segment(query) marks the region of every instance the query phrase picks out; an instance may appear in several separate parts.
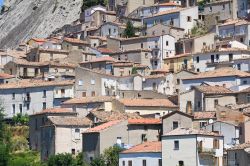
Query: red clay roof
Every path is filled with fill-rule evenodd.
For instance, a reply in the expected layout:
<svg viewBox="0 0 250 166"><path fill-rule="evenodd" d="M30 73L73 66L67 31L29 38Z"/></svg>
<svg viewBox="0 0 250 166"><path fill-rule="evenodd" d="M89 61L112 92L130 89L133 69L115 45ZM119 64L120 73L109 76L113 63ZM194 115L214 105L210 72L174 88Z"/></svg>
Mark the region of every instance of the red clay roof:
<svg viewBox="0 0 250 166"><path fill-rule="evenodd" d="M63 40L70 43L79 44L89 44L85 41L83 41L79 39L73 38L66 38L66 36Z"/></svg>
<svg viewBox="0 0 250 166"><path fill-rule="evenodd" d="M110 49L106 48L98 48L98 52L99 51L102 53L107 53L105 54L114 53L114 51Z"/></svg>
<svg viewBox="0 0 250 166"><path fill-rule="evenodd" d="M181 6L179 4L172 2L166 2L168 3L163 3L157 5L159 6Z"/></svg>
<svg viewBox="0 0 250 166"><path fill-rule="evenodd" d="M233 76L242 77L250 77L250 73L249 73L242 71L229 67L224 67L226 68L221 68L211 71L203 72L188 78L184 78L183 80L187 80L198 79L207 78L224 77L229 77Z"/></svg>
<svg viewBox="0 0 250 166"><path fill-rule="evenodd" d="M33 40L37 42L45 42L47 40L43 38L33 38L29 40Z"/></svg>
<svg viewBox="0 0 250 166"><path fill-rule="evenodd" d="M161 120L159 119L145 118L141 118L143 119L130 119L128 120L128 124L152 124L150 125L155 124L161 124Z"/></svg>
<svg viewBox="0 0 250 166"><path fill-rule="evenodd" d="M102 56L104 57L100 57L89 61L85 61L80 64L92 63L105 62L113 62L117 61L113 58L108 56Z"/></svg>
<svg viewBox="0 0 250 166"><path fill-rule="evenodd" d="M88 133L99 132L109 128L113 126L122 122L122 120L113 120L115 121L110 121L106 123L100 125L93 128L91 128L84 132L84 133Z"/></svg>
<svg viewBox="0 0 250 166"><path fill-rule="evenodd" d="M177 106L169 100L167 99L123 99L119 100L119 101L126 106L129 106L134 107L132 106L139 107L167 107L176 108Z"/></svg>
<svg viewBox="0 0 250 166"><path fill-rule="evenodd" d="M127 150L120 152L124 154L129 153L161 153L162 151L162 146L161 142L147 142L140 144L133 147Z"/></svg>
<svg viewBox="0 0 250 166"><path fill-rule="evenodd" d="M194 119L216 119L216 112L210 111L205 111L201 112L194 112L193 117L194 115Z"/></svg>
<svg viewBox="0 0 250 166"><path fill-rule="evenodd" d="M14 78L15 76L4 73L0 73L0 79L3 79Z"/></svg>
<svg viewBox="0 0 250 166"><path fill-rule="evenodd" d="M97 96L95 97L86 97L76 98L70 99L64 102L63 104L83 104L92 103L109 102L115 99L113 97L105 96Z"/></svg>
<svg viewBox="0 0 250 166"><path fill-rule="evenodd" d="M36 113L34 115L42 114L53 113L74 113L74 112L68 109L62 108L48 108L50 109L46 109Z"/></svg>

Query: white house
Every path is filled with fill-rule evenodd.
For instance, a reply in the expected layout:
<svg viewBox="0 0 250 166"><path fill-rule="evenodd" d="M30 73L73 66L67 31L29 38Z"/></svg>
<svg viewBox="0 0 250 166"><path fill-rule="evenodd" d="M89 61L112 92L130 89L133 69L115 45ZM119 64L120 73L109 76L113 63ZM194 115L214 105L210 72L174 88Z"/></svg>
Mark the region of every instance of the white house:
<svg viewBox="0 0 250 166"><path fill-rule="evenodd" d="M205 82L211 85L214 85L223 86L227 88L234 89L239 86L246 85L250 83L250 74L246 72L241 71L230 67L224 67L226 68L221 68L211 71L204 72L190 77L188 78L182 79L182 85L181 90L182 92L188 90L190 90L191 86L195 86L200 85Z"/></svg>
<svg viewBox="0 0 250 166"><path fill-rule="evenodd" d="M106 11L106 8L100 5L96 5L96 6L91 7L87 9L86 8L84 12L85 18L85 22L89 22L92 21L92 14L97 11Z"/></svg>
<svg viewBox="0 0 250 166"><path fill-rule="evenodd" d="M236 48L227 48L225 49L221 49L218 51L213 51L201 53L197 53L193 55L193 64L196 72L203 72L213 70L217 67L220 66L233 66L239 70L246 67L243 66L245 65L240 63L236 63L233 61L250 58L250 51L246 49Z"/></svg>
<svg viewBox="0 0 250 166"><path fill-rule="evenodd" d="M60 103L74 96L73 91L74 93L73 86L74 85L73 81L59 81L61 82L53 81L31 80L23 80L19 81L6 84L0 84L0 99L1 103L5 110L4 115L5 113L5 118L11 118L18 113L31 115L44 109L49 108L55 107L60 105Z"/></svg>
<svg viewBox="0 0 250 166"><path fill-rule="evenodd" d="M186 34L187 33L190 32L192 28L196 25L196 21L194 20L198 20L198 6L194 6L196 7L182 8L177 8L170 10L163 11L155 14L151 16L147 17L143 19L143 22L146 27L151 27L156 24L161 23L165 25L170 25L181 28L185 29Z"/></svg>
<svg viewBox="0 0 250 166"><path fill-rule="evenodd" d="M200 131L192 129L178 128L168 133L163 133L162 140L162 165L169 165L173 166L177 165L188 166L201 166L210 165L219 166L223 166L223 136L215 133L201 130Z"/></svg>
<svg viewBox="0 0 250 166"><path fill-rule="evenodd" d="M137 145L129 149L122 151L119 155L119 166L133 166L131 165L138 166L161 166L162 161L161 156L161 142L145 142L145 143Z"/></svg>

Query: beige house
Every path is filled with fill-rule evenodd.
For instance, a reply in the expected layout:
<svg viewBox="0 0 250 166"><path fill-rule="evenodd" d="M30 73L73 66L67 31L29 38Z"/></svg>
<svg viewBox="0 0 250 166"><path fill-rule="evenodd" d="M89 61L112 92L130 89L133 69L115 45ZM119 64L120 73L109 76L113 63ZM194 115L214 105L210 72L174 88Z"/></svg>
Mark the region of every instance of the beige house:
<svg viewBox="0 0 250 166"><path fill-rule="evenodd" d="M113 110L113 103L115 99L113 97L107 96L97 96L93 97L86 97L76 98L70 99L62 103L61 105L63 108L67 108L73 110L71 111L77 112L79 116L83 116L84 117L92 110L97 108L102 109L103 109L108 112Z"/></svg>
<svg viewBox="0 0 250 166"><path fill-rule="evenodd" d="M137 113L140 115L155 114L163 116L163 115L176 110L178 109L178 106L177 106L169 100L167 99L120 99L116 106L119 109L117 110L122 110L128 113Z"/></svg>
<svg viewBox="0 0 250 166"><path fill-rule="evenodd" d="M91 122L88 118L70 117L49 117L47 123L46 122L44 126L41 126L41 159L44 160L48 159L49 156L52 155L64 153L71 153L72 155L76 155L82 151L82 138L81 133L85 131L89 128L91 127Z"/></svg>
<svg viewBox="0 0 250 166"><path fill-rule="evenodd" d="M89 46L88 42L78 39L74 38L64 38L62 44L62 49L65 50L69 50L67 51L74 50L85 50L86 47Z"/></svg>
<svg viewBox="0 0 250 166"><path fill-rule="evenodd" d="M215 111L216 106L218 105L225 106L231 104L236 104L236 100L235 93L232 91L224 87L220 86L200 85L202 86L195 86L189 90L180 94L180 100L179 98L180 104L180 111L185 112L190 114L197 111Z"/></svg>
<svg viewBox="0 0 250 166"><path fill-rule="evenodd" d="M238 92L237 97L238 101L237 99L237 104L246 104L250 103L250 87L245 89L244 89Z"/></svg>
<svg viewBox="0 0 250 166"><path fill-rule="evenodd" d="M27 53L27 59L28 61L37 62L41 62L57 60L61 60L67 58L69 55L69 51L65 50L53 49L46 49L38 48L34 48L30 50L31 51Z"/></svg>
<svg viewBox="0 0 250 166"><path fill-rule="evenodd" d="M131 119L127 120L117 120L108 122L95 127L90 129L83 133L83 147L84 159L89 162L95 158L100 156L106 148L108 148L116 144L120 145L122 147L131 146L135 145L140 144L146 141L158 141L160 135L161 123L160 119Z"/></svg>
<svg viewBox="0 0 250 166"><path fill-rule="evenodd" d="M41 126L44 126L47 121L48 123L48 118L51 117L55 117L59 116L59 117L63 116L72 117L76 117L77 115L76 113L71 111L67 109L57 108L53 108L51 109L47 109L32 115L30 115L29 120L29 138L30 148L33 150L40 151L41 149Z"/></svg>

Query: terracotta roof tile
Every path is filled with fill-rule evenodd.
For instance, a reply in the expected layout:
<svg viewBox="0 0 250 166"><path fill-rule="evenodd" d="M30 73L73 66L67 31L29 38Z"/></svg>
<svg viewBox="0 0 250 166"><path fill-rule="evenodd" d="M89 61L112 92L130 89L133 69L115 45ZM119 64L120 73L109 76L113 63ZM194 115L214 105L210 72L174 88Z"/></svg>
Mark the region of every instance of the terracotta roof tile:
<svg viewBox="0 0 250 166"><path fill-rule="evenodd" d="M216 112L209 111L206 111L202 112L194 112L193 117L194 115L194 119L198 120L199 119L216 119Z"/></svg>
<svg viewBox="0 0 250 166"><path fill-rule="evenodd" d="M113 97L105 96L96 96L94 97L86 97L76 98L70 99L64 102L63 104L82 104L93 103L110 102L114 100L114 98Z"/></svg>
<svg viewBox="0 0 250 166"><path fill-rule="evenodd" d="M104 57L99 57L95 59L89 61L85 61L80 64L92 63L105 62L113 62L117 61L113 58L108 56L102 56Z"/></svg>
<svg viewBox="0 0 250 166"><path fill-rule="evenodd" d="M240 144L233 147L227 150L230 150L228 151L233 150L239 150L243 149L250 148L250 142L248 142L246 143Z"/></svg>
<svg viewBox="0 0 250 166"><path fill-rule="evenodd" d="M161 142L147 142L140 144L133 147L127 150L122 151L121 153L127 154L128 153L161 153L162 151L162 146Z"/></svg>
<svg viewBox="0 0 250 166"><path fill-rule="evenodd" d="M107 41L107 37L97 36L88 36L88 38L93 39L98 39L103 41Z"/></svg>
<svg viewBox="0 0 250 166"><path fill-rule="evenodd" d="M221 68L211 71L203 72L188 78L184 78L183 80L187 80L198 79L207 78L224 77L234 76L239 77L250 77L250 74L246 72L238 70L233 68L227 67L223 68Z"/></svg>
<svg viewBox="0 0 250 166"><path fill-rule="evenodd" d="M106 111L100 110L97 108L95 109L90 111L90 115L91 114L98 119L98 122L103 123L101 122L106 122L110 121L119 120L136 119L138 119L142 118L141 116L136 113L129 113L118 111Z"/></svg>
<svg viewBox="0 0 250 166"><path fill-rule="evenodd" d="M233 19L229 19L224 23L217 26L221 26L232 25L233 24L237 26L238 25L249 24L249 22L245 20L238 19L232 20Z"/></svg>
<svg viewBox="0 0 250 166"><path fill-rule="evenodd" d="M167 77L163 74L157 74L153 75L149 75L144 77L146 79L154 79L163 78Z"/></svg>
<svg viewBox="0 0 250 166"><path fill-rule="evenodd" d="M63 116L65 117L49 117L49 119L53 124L63 126L61 125L66 126L83 126L90 127L92 125L92 121L91 121L87 118L86 117L82 118L76 117L67 117Z"/></svg>
<svg viewBox="0 0 250 166"><path fill-rule="evenodd" d="M88 133L99 132L109 128L118 124L122 122L122 120L113 120L115 121L110 121L106 123L100 125L93 128L91 128L84 132L84 133Z"/></svg>
<svg viewBox="0 0 250 166"><path fill-rule="evenodd" d="M202 135L217 136L222 136L217 133L204 130L197 130L189 128L178 128L176 129L171 131L167 133L164 133L163 137L164 136L182 135Z"/></svg>
<svg viewBox="0 0 250 166"><path fill-rule="evenodd" d="M85 41L83 41L79 39L73 38L66 38L66 36L63 40L69 43L78 44L89 44Z"/></svg>
<svg viewBox="0 0 250 166"><path fill-rule="evenodd" d="M162 3L155 6L182 6L178 4L173 2L168 2L166 3Z"/></svg>
<svg viewBox="0 0 250 166"><path fill-rule="evenodd" d="M12 75L5 73L0 73L0 79L4 79L15 78L15 77L16 76Z"/></svg>
<svg viewBox="0 0 250 166"><path fill-rule="evenodd" d="M176 108L178 107L169 100L167 99L122 99L120 100L119 101L126 106L133 107L165 107Z"/></svg>
<svg viewBox="0 0 250 166"><path fill-rule="evenodd" d="M143 118L139 119L130 119L128 120L128 124L137 124L137 125L141 124L146 125L161 124L161 120L159 119L146 118Z"/></svg>
<svg viewBox="0 0 250 166"><path fill-rule="evenodd" d="M201 92L205 94L233 94L234 92L229 89L222 86L215 86L204 85L200 86L195 86L194 88Z"/></svg>
<svg viewBox="0 0 250 166"><path fill-rule="evenodd" d="M4 84L0 84L0 90L5 89L16 89L25 88L38 87L55 86L62 86L73 85L74 83L75 82L70 80L60 81L50 81L38 80L34 80L24 79L26 80L22 80L15 82Z"/></svg>
<svg viewBox="0 0 250 166"><path fill-rule="evenodd" d="M44 114L49 114L52 113L50 114L61 113L72 113L76 114L74 112L68 109L62 108L48 108L50 109L46 109L36 113L33 115Z"/></svg>
<svg viewBox="0 0 250 166"><path fill-rule="evenodd" d="M150 18L160 16L169 14L173 13L177 13L181 11L186 9L187 8L182 8L178 7L178 8L173 9L160 12L152 16L147 17L145 18Z"/></svg>
<svg viewBox="0 0 250 166"><path fill-rule="evenodd" d="M29 40L33 40L37 42L43 42L48 41L46 39L42 38L32 38Z"/></svg>
<svg viewBox="0 0 250 166"><path fill-rule="evenodd" d="M109 54L110 53L114 53L114 51L110 49L106 48L98 48L98 52L99 50L100 52L106 54L104 53Z"/></svg>

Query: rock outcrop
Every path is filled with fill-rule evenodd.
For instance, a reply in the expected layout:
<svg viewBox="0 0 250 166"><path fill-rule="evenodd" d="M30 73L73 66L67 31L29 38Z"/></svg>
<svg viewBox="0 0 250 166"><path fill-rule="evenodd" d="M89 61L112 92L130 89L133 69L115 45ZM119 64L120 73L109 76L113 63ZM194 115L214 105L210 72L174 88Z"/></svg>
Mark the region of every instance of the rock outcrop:
<svg viewBox="0 0 250 166"><path fill-rule="evenodd" d="M79 18L81 12L82 0L5 0L4 4L5 8L0 16L0 48L15 48L19 44L33 37L42 38L49 36L50 34L58 28L71 23Z"/></svg>

